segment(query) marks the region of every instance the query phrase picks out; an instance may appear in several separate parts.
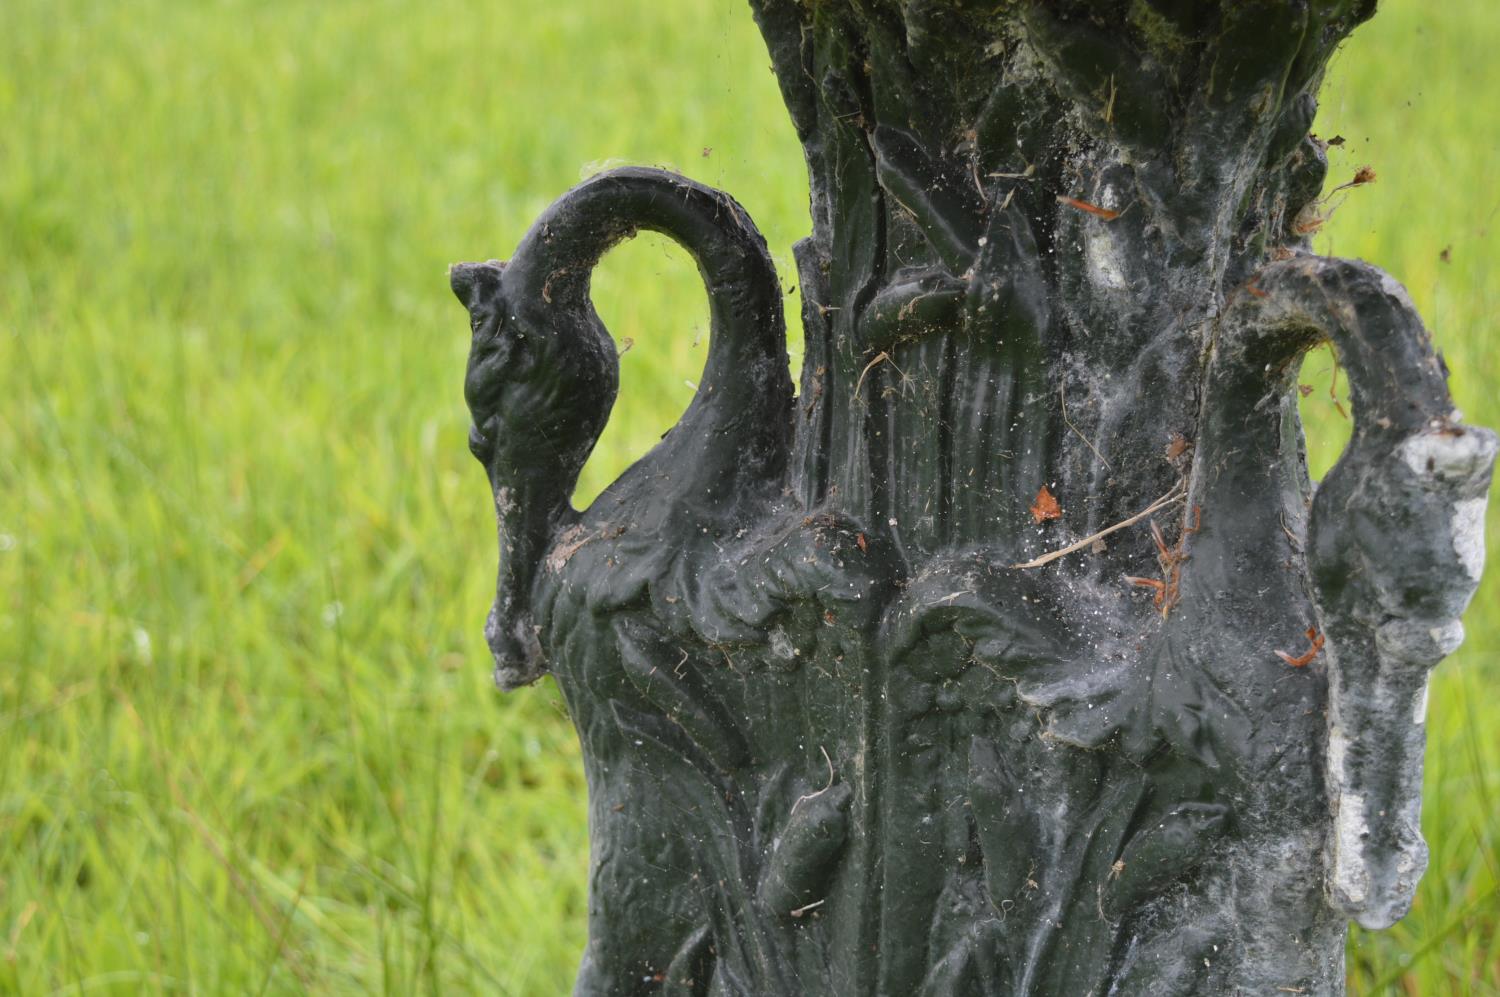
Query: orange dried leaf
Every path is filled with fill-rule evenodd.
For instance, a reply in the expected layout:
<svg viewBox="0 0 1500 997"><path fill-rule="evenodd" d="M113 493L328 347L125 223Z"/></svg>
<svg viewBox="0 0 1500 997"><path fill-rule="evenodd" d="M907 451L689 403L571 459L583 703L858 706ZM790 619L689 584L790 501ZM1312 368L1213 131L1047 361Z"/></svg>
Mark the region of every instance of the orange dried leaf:
<svg viewBox="0 0 1500 997"><path fill-rule="evenodd" d="M1030 509L1031 514L1036 525L1048 520L1060 518L1062 514L1062 510L1059 504L1048 488L1044 485L1039 491Z"/></svg>
<svg viewBox="0 0 1500 997"><path fill-rule="evenodd" d="M1335 193L1374 182L1377 178L1376 173L1372 167L1367 165L1359 168L1351 180L1334 188L1331 193Z"/></svg>
<svg viewBox="0 0 1500 997"><path fill-rule="evenodd" d="M1295 657L1284 651L1276 650L1275 654L1284 662L1292 667L1299 668L1304 667L1312 662L1323 648L1326 642L1326 637L1313 628L1309 628L1306 632L1306 636L1309 641L1309 649L1301 655Z"/></svg>

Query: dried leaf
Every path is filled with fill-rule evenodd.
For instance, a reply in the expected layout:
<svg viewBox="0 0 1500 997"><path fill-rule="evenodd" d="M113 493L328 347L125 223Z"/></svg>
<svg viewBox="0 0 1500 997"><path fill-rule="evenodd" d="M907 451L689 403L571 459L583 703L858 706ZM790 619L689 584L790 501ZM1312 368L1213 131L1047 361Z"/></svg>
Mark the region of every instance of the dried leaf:
<svg viewBox="0 0 1500 997"><path fill-rule="evenodd" d="M1062 510L1056 499L1045 485L1043 485L1030 508L1030 512L1036 525L1048 520L1060 518L1062 514Z"/></svg>
<svg viewBox="0 0 1500 997"><path fill-rule="evenodd" d="M1375 182L1377 175L1373 168L1367 165L1359 168L1351 180L1334 188L1330 194Z"/></svg>
<svg viewBox="0 0 1500 997"><path fill-rule="evenodd" d="M1121 212L1109 209L1084 201L1070 197L1058 195L1057 202L1091 214L1105 221L1111 221L1119 217Z"/></svg>
<svg viewBox="0 0 1500 997"><path fill-rule="evenodd" d="M1326 637L1314 628L1310 628L1304 633L1309 642L1309 649L1301 655L1295 657L1284 651L1276 650L1275 654L1288 665L1298 668L1304 667L1314 660L1325 645Z"/></svg>

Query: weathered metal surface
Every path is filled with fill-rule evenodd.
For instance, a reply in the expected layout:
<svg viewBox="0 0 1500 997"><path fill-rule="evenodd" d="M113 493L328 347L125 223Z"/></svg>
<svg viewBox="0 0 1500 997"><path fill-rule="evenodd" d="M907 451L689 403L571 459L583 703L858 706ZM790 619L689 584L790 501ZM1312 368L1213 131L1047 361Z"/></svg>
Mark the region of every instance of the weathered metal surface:
<svg viewBox="0 0 1500 997"><path fill-rule="evenodd" d="M1497 440L1453 413L1441 361L1401 287L1372 266L1310 254L1326 160L1309 130L1324 62L1372 5L1362 1L752 0L811 170L813 234L797 246L807 352L797 398L788 375L780 287L761 235L729 196L660 170L615 169L570 190L540 218L508 262L455 266L452 284L474 319L466 392L498 515L502 569L487 634L504 687L554 673L578 728L588 772L592 845L590 940L576 987L579 994L1060 994L1339 993L1346 917L1379 928L1402 916L1426 862L1418 822L1427 673L1462 637L1458 619L1480 576L1482 514ZM589 302L589 272L605 250L644 227L670 235L698 260L713 308L709 358L695 400L663 441L580 514L568 500L617 390L615 348ZM1331 339L1352 382L1355 429L1348 451L1316 490L1308 480L1295 399L1299 356Z"/></svg>

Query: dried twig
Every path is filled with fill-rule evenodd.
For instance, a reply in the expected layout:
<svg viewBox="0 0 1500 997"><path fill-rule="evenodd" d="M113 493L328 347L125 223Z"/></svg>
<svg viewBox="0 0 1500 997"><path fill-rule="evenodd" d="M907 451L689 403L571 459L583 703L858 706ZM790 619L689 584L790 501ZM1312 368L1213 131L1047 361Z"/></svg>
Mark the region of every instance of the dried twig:
<svg viewBox="0 0 1500 997"><path fill-rule="evenodd" d="M1068 415L1066 397L1066 387L1064 383L1059 385L1062 415L1066 425L1084 442L1093 453L1111 472L1115 469L1090 440L1085 436L1071 420Z"/></svg>
<svg viewBox="0 0 1500 997"><path fill-rule="evenodd" d="M1041 567L1067 555L1090 546L1096 541L1115 532L1140 522L1156 512L1184 498L1187 493L1183 482L1179 482L1165 495L1155 501L1139 513L1065 547L1032 560L1011 565L1014 569L1029 569Z"/></svg>
<svg viewBox="0 0 1500 997"><path fill-rule="evenodd" d="M864 367L857 381L854 393L856 397L859 395L864 380L867 374L876 366L882 362L887 362L900 373L905 374L898 369L887 352L881 351Z"/></svg>
<svg viewBox="0 0 1500 997"><path fill-rule="evenodd" d="M822 906L826 903L826 898L824 898L795 909L788 912L792 918L799 918L808 912Z"/></svg>
<svg viewBox="0 0 1500 997"><path fill-rule="evenodd" d="M834 768L826 749L820 745L820 749L828 766L829 774L827 785L822 789L814 793L803 795L795 802L789 812L788 817L795 813L796 809L802 802L818 798L832 788L835 777Z"/></svg>
<svg viewBox="0 0 1500 997"><path fill-rule="evenodd" d="M993 172L987 175L992 178L1019 179L1031 179L1035 172L1035 164L1028 164L1024 171L1020 172Z"/></svg>

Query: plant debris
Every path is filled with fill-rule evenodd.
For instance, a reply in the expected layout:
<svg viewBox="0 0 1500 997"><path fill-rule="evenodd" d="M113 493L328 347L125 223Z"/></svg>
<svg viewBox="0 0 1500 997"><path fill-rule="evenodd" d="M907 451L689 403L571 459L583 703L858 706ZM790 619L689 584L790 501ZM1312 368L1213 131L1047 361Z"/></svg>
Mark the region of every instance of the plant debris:
<svg viewBox="0 0 1500 997"><path fill-rule="evenodd" d="M1057 199L1058 203L1086 212L1100 218L1105 221L1112 221L1119 217L1122 212L1109 209L1075 198L1059 195Z"/></svg>
<svg viewBox="0 0 1500 997"><path fill-rule="evenodd" d="M1333 189L1330 194L1347 189L1365 185L1376 181L1377 175L1372 167L1366 165L1360 167L1351 180Z"/></svg>
<svg viewBox="0 0 1500 997"><path fill-rule="evenodd" d="M1036 525L1045 521L1060 518L1062 514L1061 507L1046 485L1043 484L1029 510Z"/></svg>
<svg viewBox="0 0 1500 997"><path fill-rule="evenodd" d="M1154 501L1139 513L1064 547L1031 560L1010 565L1014 569L1030 569L1042 567L1067 555L1092 546L1104 537L1142 521L1161 509L1185 497L1186 490L1183 482L1179 482L1168 493Z"/></svg>
<svg viewBox="0 0 1500 997"><path fill-rule="evenodd" d="M1293 667L1300 668L1310 664L1318 655L1326 643L1326 637L1314 628L1308 628L1304 633L1310 644L1309 649L1301 655L1295 657L1286 651L1276 650L1275 654L1287 664Z"/></svg>
<svg viewBox="0 0 1500 997"><path fill-rule="evenodd" d="M1125 581L1135 586L1151 588L1154 592L1153 604L1165 619L1180 599L1181 564L1189 558L1184 548L1188 536L1197 532L1201 525L1201 508L1195 505L1193 509L1193 522L1191 526L1184 525L1175 544L1169 548L1159 527L1153 520L1151 530L1158 554L1158 560L1162 573L1161 579L1125 575Z"/></svg>
<svg viewBox="0 0 1500 997"><path fill-rule="evenodd" d="M1061 413L1065 423L1085 444L1100 462L1111 471L1115 470L1110 463L1095 446L1072 421L1068 415L1066 396L1066 384L1059 386L1061 407Z"/></svg>

